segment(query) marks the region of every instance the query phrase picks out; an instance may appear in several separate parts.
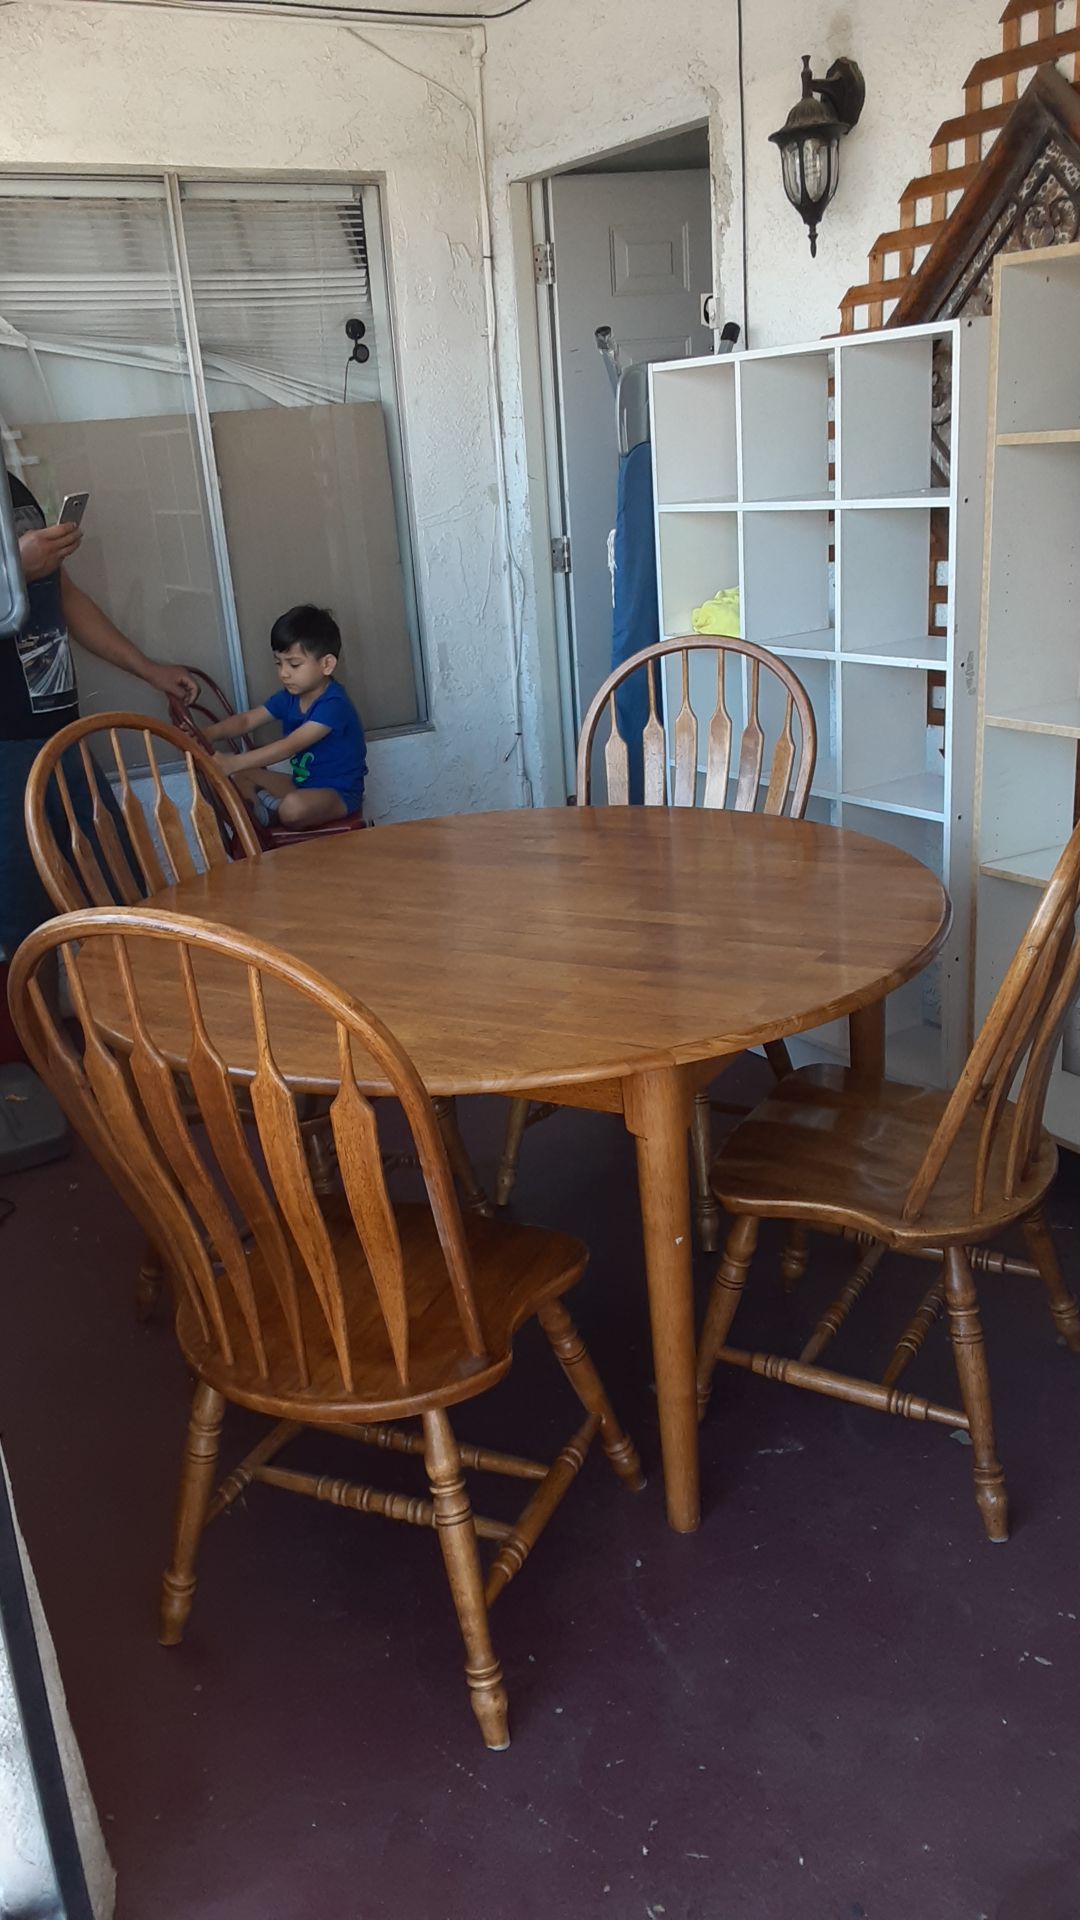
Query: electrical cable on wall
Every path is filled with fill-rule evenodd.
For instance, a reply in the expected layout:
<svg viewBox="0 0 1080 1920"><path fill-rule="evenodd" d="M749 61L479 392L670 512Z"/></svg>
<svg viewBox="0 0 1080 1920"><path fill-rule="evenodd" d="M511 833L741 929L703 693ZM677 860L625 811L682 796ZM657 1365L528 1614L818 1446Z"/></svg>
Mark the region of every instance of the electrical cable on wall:
<svg viewBox="0 0 1080 1920"><path fill-rule="evenodd" d="M211 12L215 15L233 14L340 22L388 22L411 26L458 28L507 18L532 4L534 0L515 0L497 11L485 13L426 12L422 10L361 5L356 7L308 4L308 0L98 0L98 4L174 10ZM84 5L86 0L46 0L47 5ZM28 4L30 0L4 0L5 4Z"/></svg>
<svg viewBox="0 0 1080 1920"><path fill-rule="evenodd" d="M749 310L747 172L746 103L744 41L743 0L736 0L737 36L737 64L739 107L740 165L741 187L741 237L744 346L750 346Z"/></svg>
<svg viewBox="0 0 1080 1920"><path fill-rule="evenodd" d="M349 26L347 31L366 48L456 102L468 114L476 150L480 188L481 228L481 251L487 324L486 335L493 416L493 438L496 468L496 511L506 564L506 596L511 638L511 682L515 736L506 761L516 752L523 799L529 807L536 803L525 750L521 679L524 653L523 612L526 585L524 572L515 552L509 518L508 487L504 446L505 421L498 356L498 311L494 288L491 206L484 137L481 126L483 53L476 57L477 81L477 109L460 93Z"/></svg>

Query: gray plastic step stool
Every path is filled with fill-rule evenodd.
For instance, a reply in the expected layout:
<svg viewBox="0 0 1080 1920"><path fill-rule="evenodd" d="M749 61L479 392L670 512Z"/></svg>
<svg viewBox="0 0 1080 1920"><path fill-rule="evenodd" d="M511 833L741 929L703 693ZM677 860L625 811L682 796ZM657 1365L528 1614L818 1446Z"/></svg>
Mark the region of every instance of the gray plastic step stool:
<svg viewBox="0 0 1080 1920"><path fill-rule="evenodd" d="M72 1150L72 1136L60 1107L28 1064L19 1062L0 1066L0 1175L27 1169L64 1157Z"/></svg>

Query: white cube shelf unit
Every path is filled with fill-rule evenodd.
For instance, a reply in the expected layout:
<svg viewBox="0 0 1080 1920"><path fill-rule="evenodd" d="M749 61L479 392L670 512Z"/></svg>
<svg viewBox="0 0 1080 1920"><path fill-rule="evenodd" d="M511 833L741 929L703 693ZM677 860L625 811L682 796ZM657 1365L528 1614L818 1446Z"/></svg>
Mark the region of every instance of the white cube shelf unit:
<svg viewBox="0 0 1080 1920"><path fill-rule="evenodd" d="M947 946L934 966L891 998L887 1008L888 1068L897 1077L943 1084L963 1064L968 1031L976 665L983 541L989 322L973 319L835 338L797 347L655 365L650 370L660 621L666 638L692 634L693 610L722 590L739 587L743 634L791 663L810 695L818 728L818 757L809 817L870 834L909 851L941 875L953 900L954 920ZM846 1057L846 1024L840 1021L792 1044L800 1059ZM741 673L728 692L736 727L746 688ZM699 718L710 710L711 678L700 680ZM933 447L944 426L950 453L936 463ZM669 669L664 696L678 704L678 689ZM948 395L948 422L936 419L942 393Z"/></svg>
<svg viewBox="0 0 1080 1920"><path fill-rule="evenodd" d="M990 432L977 767L974 1011L982 1019L1078 816L1080 737L1080 335L1080 244L998 256L995 266L991 362ZM1047 1124L1063 1143L1080 1148L1080 1020L1073 1016L1054 1068L1047 1101Z"/></svg>

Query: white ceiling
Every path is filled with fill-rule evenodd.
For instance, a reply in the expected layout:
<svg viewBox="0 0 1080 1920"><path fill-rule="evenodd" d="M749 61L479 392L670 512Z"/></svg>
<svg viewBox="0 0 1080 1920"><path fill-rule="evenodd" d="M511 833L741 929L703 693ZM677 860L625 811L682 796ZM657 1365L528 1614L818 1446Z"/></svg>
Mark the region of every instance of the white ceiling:
<svg viewBox="0 0 1080 1920"><path fill-rule="evenodd" d="M294 13L303 8L310 8L314 11L353 12L373 18L400 18L407 21L430 19L436 22L490 20L517 11L521 5L534 4L536 0L128 0L128 4L157 5L187 5L208 10L216 6L244 9L249 5L260 12Z"/></svg>

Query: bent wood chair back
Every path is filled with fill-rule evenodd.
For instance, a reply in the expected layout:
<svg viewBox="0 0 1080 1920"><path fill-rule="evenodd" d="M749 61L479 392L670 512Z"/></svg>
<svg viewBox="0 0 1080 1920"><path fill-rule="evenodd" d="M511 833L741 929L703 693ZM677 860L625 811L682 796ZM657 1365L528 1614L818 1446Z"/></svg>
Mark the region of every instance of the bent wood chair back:
<svg viewBox="0 0 1080 1920"><path fill-rule="evenodd" d="M595 695L583 723L578 745L577 792L579 804L589 804L594 737L606 709L611 727L604 751L608 804L630 803L630 750L620 724L617 695L634 674L644 669L648 696L648 714L641 741L645 805L695 806L699 799L704 808L755 810L803 817L816 762L816 728L811 704L804 687L786 662L747 640L717 636L697 635L665 640L637 653L615 670ZM705 718L705 781L698 775L699 719L691 700L690 657L697 653L715 656L715 687L711 711ZM681 667L680 702L668 740L664 723L660 681L663 661L677 656ZM762 689L774 684L779 692L779 723L765 772L766 734L762 711ZM744 664L738 717L742 723L733 765L735 729L726 686L726 668L733 660Z"/></svg>
<svg viewBox="0 0 1080 1920"><path fill-rule="evenodd" d="M261 852L259 840L237 793L212 760L181 730L130 711L80 718L48 740L34 762L25 796L26 832L38 873L57 911L72 911L85 906L129 905L239 854L254 856Z"/></svg>
<svg viewBox="0 0 1080 1920"><path fill-rule="evenodd" d="M974 1219L999 1203L1012 1203L1022 1191L1042 1147L1043 1110L1055 1058L1069 1012L1080 988L1080 941L1076 921L1080 900L1080 828L1076 826L1060 857L1046 890L1000 986L905 1200L904 1219L919 1220L970 1115L981 1115L972 1178L971 1205Z"/></svg>
<svg viewBox="0 0 1080 1920"><path fill-rule="evenodd" d="M108 908L77 911L46 923L22 944L11 967L11 1009L32 1063L156 1245L205 1347L220 1361L287 1395L311 1385L313 1339L319 1356L318 1393L353 1393L356 1387L346 1294L331 1233L313 1185L294 1097L274 1056L273 1032L283 1020L304 1021L305 1051L327 1084L339 1083L328 1110L345 1198L368 1268L402 1396L410 1381L410 1304L397 1223L387 1191L373 1106L356 1085L363 1066L401 1102L418 1157L467 1355L479 1361L485 1353L465 1235L446 1151L431 1100L409 1057L377 1017L316 972L266 943L179 914ZM63 955L81 1041L77 1047L49 1007L41 972L56 950ZM222 1047L245 1072L259 1150L253 1151ZM177 1091L178 1071L194 1095L194 1112ZM109 1017L131 1038L124 1048L109 1032Z"/></svg>

